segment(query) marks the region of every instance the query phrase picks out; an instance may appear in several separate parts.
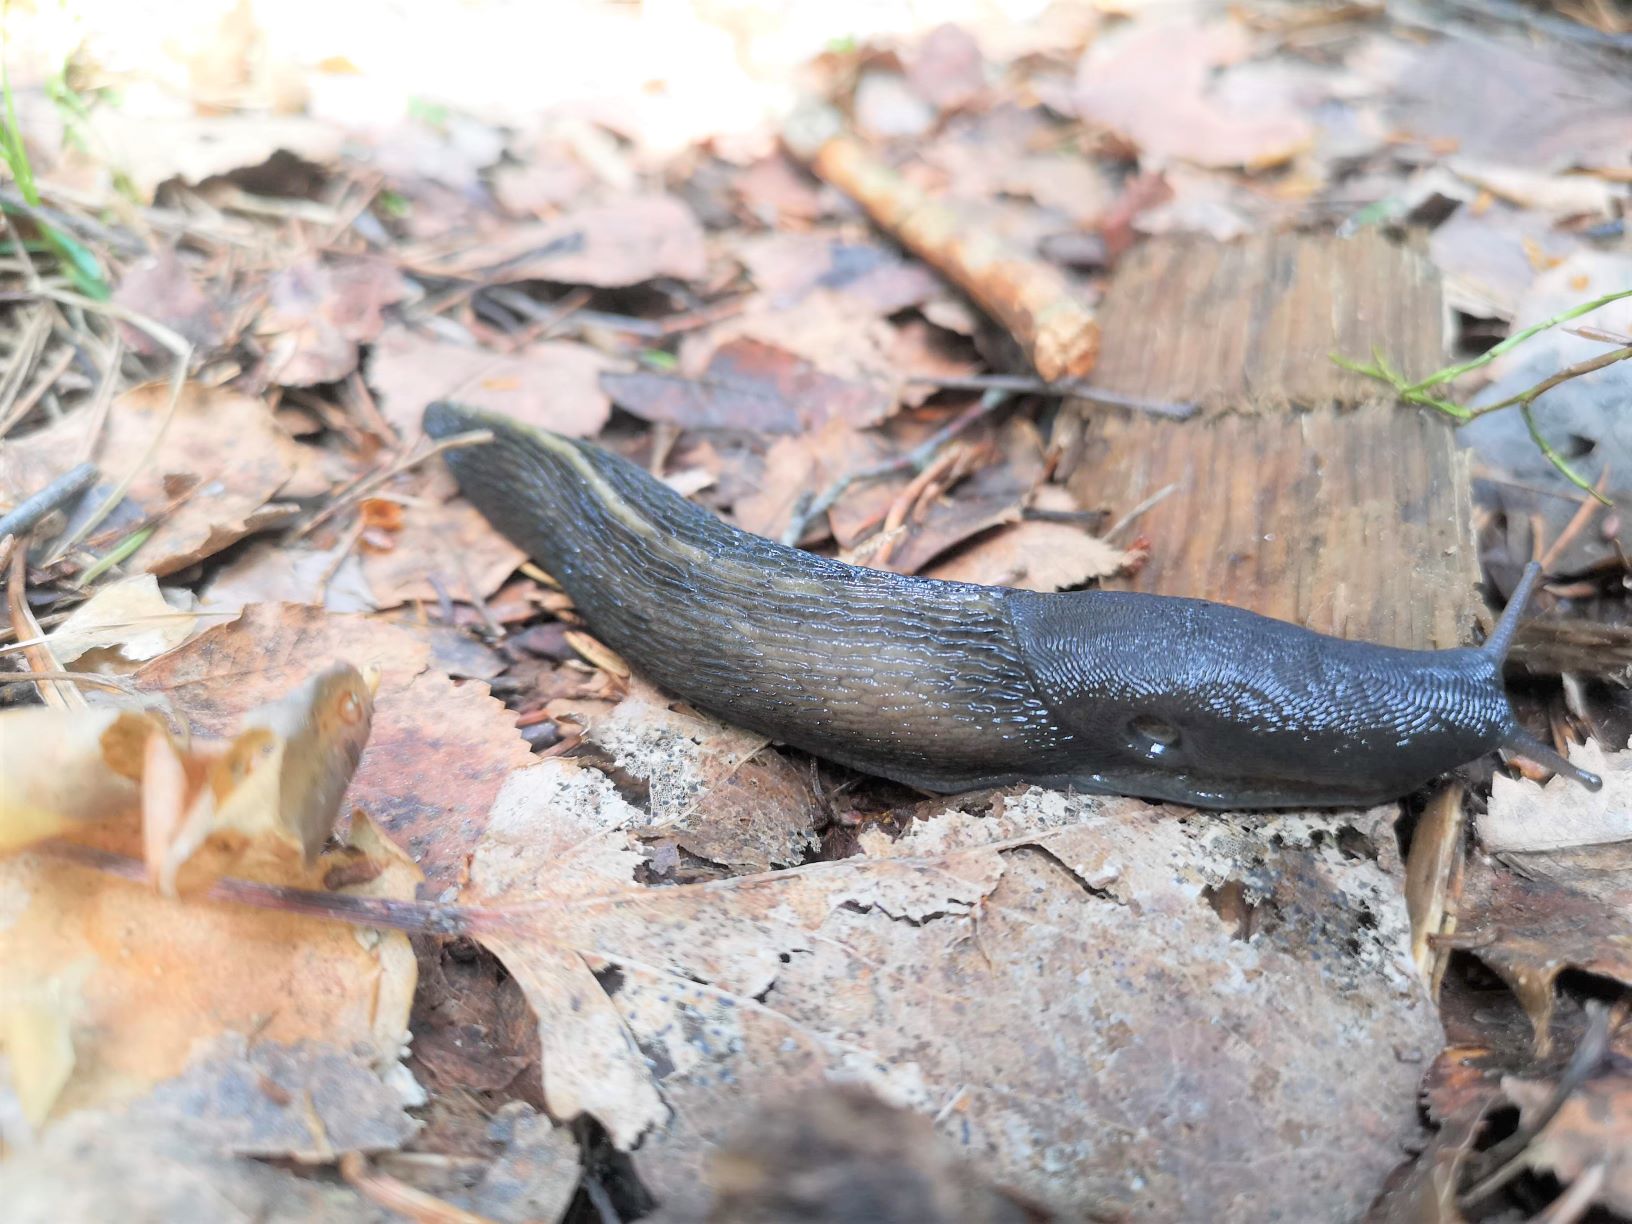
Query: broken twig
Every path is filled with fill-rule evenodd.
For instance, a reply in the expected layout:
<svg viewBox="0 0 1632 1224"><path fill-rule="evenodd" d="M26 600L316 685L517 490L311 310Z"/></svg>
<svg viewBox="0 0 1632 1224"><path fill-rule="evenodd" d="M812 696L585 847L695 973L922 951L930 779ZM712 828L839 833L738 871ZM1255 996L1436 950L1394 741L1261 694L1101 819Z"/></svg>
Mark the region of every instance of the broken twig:
<svg viewBox="0 0 1632 1224"><path fill-rule="evenodd" d="M941 447L971 424L992 412L1009 398L1009 392L989 389L980 401L968 408L913 449L893 458L843 474L815 497L802 497L795 505L788 524L780 538L780 543L796 547L812 521L831 508L852 485L861 481L875 479L907 471L921 472L930 464Z"/></svg>
<svg viewBox="0 0 1632 1224"><path fill-rule="evenodd" d="M1048 382L1084 376L1093 369L1099 350L1099 329L1091 311L1076 296L1063 272L1013 247L953 202L931 197L878 158L864 143L843 131L838 113L823 105L798 111L783 130L784 143L820 177L860 202L878 226L958 286L1014 337L1039 375Z"/></svg>

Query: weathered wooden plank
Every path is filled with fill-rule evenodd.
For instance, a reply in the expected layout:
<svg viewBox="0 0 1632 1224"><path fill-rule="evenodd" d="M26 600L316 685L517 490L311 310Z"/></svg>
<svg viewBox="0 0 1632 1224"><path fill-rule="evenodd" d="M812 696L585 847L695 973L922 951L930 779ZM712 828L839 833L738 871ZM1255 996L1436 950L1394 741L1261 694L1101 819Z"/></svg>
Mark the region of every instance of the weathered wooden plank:
<svg viewBox="0 0 1632 1224"><path fill-rule="evenodd" d="M1096 383L1118 392L1198 404L1198 415L1181 422L1080 404L1081 437L1070 446L1070 486L1085 506L1104 506L1115 519L1172 484L1174 491L1138 517L1135 533L1151 543L1150 563L1123 588L1222 600L1330 633L1403 646L1442 647L1466 641L1481 611L1468 466L1447 423L1421 411L1397 407L1376 385L1331 364L1332 351L1366 355L1375 346L1406 370L1426 373L1444 363L1443 308L1437 277L1420 254L1374 235L1347 240L1321 236L1269 235L1230 245L1191 241L1153 241L1119 271L1102 306L1103 348Z"/></svg>

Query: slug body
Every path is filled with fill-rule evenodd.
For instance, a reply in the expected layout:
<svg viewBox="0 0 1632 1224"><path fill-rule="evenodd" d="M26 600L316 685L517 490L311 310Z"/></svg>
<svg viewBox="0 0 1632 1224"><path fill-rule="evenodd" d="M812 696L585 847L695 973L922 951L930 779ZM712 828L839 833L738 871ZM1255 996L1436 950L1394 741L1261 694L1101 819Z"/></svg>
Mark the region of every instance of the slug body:
<svg viewBox="0 0 1632 1224"><path fill-rule="evenodd" d="M597 634L658 685L723 719L856 769L940 793L1023 781L1223 807L1367 804L1392 798L1503 744L1570 769L1519 729L1500 681L1500 661L1513 627L1507 620L1486 647L1415 652L1340 640L1232 607L1197 600L1096 591L1046 594L926 579L851 566L740 531L680 496L639 468L601 448L440 402L427 409L425 427L434 438L486 428L495 440L444 455L466 498L559 581Z"/></svg>

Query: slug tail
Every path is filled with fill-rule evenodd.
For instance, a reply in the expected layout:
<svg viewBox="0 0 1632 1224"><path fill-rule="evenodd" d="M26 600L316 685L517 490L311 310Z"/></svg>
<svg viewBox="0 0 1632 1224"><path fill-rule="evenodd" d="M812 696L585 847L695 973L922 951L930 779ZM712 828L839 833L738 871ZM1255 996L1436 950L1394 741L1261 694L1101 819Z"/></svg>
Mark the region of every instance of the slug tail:
<svg viewBox="0 0 1632 1224"><path fill-rule="evenodd" d="M1507 751L1526 758L1553 771L1558 774L1572 779L1590 791L1596 792L1602 789L1602 778L1596 774L1581 768L1524 730L1514 727L1508 733L1501 746Z"/></svg>

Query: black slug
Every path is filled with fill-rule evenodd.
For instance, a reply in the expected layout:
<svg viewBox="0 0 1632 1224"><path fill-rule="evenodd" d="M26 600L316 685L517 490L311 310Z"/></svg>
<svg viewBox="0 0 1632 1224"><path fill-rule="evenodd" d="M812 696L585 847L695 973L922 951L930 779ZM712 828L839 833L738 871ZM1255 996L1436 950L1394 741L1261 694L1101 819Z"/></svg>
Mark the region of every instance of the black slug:
<svg viewBox="0 0 1632 1224"><path fill-rule="evenodd" d="M597 634L657 685L728 721L860 770L940 793L1024 781L1060 788L1129 794L1211 807L1357 805L1388 800L1499 746L1520 752L1595 789L1600 783L1519 728L1501 683L1500 666L1537 573L1529 571L1489 641L1481 647L1417 652L1337 639L1229 606L1189 599L1098 591L1047 594L926 579L851 566L737 530L608 451L463 407L438 402L426 409L425 430L437 439L480 428L493 431L494 441L445 453L465 497L559 581Z"/></svg>

